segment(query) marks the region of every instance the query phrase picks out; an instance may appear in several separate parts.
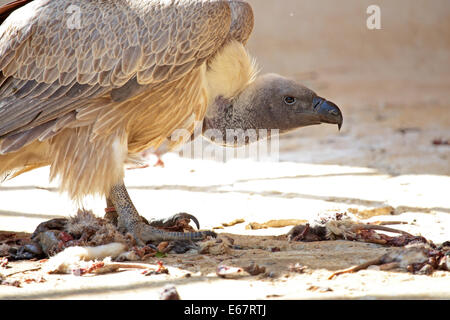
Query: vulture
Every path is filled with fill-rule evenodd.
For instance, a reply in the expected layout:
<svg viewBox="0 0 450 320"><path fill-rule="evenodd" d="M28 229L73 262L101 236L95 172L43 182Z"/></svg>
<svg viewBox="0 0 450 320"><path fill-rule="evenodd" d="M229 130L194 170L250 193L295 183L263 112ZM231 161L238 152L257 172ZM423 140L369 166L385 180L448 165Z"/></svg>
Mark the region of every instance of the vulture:
<svg viewBox="0 0 450 320"><path fill-rule="evenodd" d="M258 75L258 68L245 46L254 26L252 7L246 1L211 0L18 0L3 6L0 13L0 176L12 177L39 167L50 165L50 179L59 179L61 189L76 201L87 195L100 195L106 198L107 206L116 213L118 229L131 233L139 245L158 240L203 239L210 231L188 232L167 232L155 227L160 221L149 223L137 212L124 184L124 163L149 147L156 148L177 129L193 132L197 123L203 124L203 132L211 130L224 133L229 129L279 129L280 134L305 126L327 123L342 125L342 113L336 105L295 81L276 74Z"/></svg>

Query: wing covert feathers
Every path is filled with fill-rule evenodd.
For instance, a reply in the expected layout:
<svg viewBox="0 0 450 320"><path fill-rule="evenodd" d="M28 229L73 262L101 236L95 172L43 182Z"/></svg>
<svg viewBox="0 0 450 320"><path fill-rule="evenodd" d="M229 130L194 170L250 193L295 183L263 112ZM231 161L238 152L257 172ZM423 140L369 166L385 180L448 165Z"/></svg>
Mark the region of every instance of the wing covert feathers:
<svg viewBox="0 0 450 320"><path fill-rule="evenodd" d="M33 80L50 84L56 81L60 83L71 83L74 79L80 84L120 87L135 76L140 84L154 83L173 80L187 73L214 53L223 43L230 29L231 21L231 12L227 2L197 1L188 1L183 5L163 5L164 1L146 1L147 5L137 1L80 1L71 7L71 3L63 0L36 0L13 12L0 28L0 69L5 77L11 76L24 80Z"/></svg>

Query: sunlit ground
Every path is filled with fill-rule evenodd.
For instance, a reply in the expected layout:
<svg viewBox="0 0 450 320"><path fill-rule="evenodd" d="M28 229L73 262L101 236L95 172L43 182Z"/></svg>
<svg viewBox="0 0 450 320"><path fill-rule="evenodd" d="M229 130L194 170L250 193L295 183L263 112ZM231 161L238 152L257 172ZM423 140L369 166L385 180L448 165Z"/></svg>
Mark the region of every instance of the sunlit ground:
<svg viewBox="0 0 450 320"><path fill-rule="evenodd" d="M412 223L407 228L437 242L448 240L449 235L444 228L450 225L450 201L447 194L450 189L450 177L440 175L414 174L391 176L373 169L335 165L322 165L287 162L258 162L250 160L236 160L225 163L211 161L184 159L170 153L163 156L166 168L152 167L141 169L127 170L125 183L140 213L148 218L168 216L178 212L189 212L198 217L202 228L211 228L239 218L247 222L226 229L227 232L251 234L281 234L290 228L254 230L244 229L249 222L263 222L275 219L315 219L319 213L336 212L346 212L347 208L368 209L391 205L399 216L394 219ZM40 222L56 217L74 215L77 206L57 190L56 184L48 184L48 168L42 168L5 182L0 188L0 230L32 232ZM91 209L98 215L103 215L105 204L103 199L89 198L84 203L85 209ZM377 216L372 219L393 218Z"/></svg>

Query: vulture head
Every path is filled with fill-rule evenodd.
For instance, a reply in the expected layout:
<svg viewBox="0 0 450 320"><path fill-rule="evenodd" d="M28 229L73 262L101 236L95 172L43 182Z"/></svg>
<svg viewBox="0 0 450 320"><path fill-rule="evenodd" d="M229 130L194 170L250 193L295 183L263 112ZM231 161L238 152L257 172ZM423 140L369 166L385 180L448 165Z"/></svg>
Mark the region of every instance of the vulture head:
<svg viewBox="0 0 450 320"><path fill-rule="evenodd" d="M209 107L203 122L203 135L214 142L225 145L237 146L252 142L251 135L256 134L255 139L259 139L258 131L264 129L268 131L277 130L282 134L302 127L324 123L337 124L340 130L343 122L343 117L339 108L333 103L319 96L315 92L293 80L276 74L266 74L256 78L244 90L234 97L228 98L221 96L216 97Z"/></svg>

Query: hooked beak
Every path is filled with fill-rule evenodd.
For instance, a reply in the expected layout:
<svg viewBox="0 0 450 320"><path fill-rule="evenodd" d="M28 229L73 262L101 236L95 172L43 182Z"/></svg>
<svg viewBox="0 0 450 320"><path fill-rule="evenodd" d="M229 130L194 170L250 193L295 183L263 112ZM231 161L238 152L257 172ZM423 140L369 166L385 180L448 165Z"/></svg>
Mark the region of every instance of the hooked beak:
<svg viewBox="0 0 450 320"><path fill-rule="evenodd" d="M324 123L337 124L340 131L343 121L343 117L341 112L337 105L323 98L317 96L313 98L313 112L318 115L321 122Z"/></svg>

